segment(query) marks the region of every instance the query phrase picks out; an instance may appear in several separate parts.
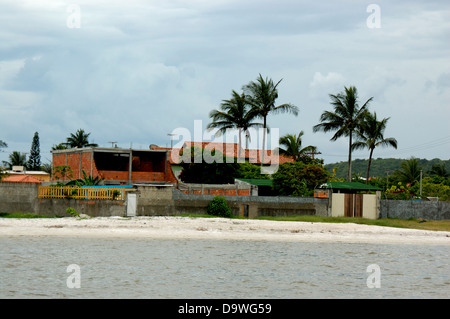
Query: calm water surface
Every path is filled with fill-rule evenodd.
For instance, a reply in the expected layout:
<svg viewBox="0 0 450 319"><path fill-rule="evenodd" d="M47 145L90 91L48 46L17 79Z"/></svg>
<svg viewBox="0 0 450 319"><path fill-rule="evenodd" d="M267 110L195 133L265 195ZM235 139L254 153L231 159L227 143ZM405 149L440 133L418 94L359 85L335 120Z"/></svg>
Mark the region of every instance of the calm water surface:
<svg viewBox="0 0 450 319"><path fill-rule="evenodd" d="M450 298L450 246L420 245L395 245L242 241L125 239L108 239L29 237L9 238L1 237L0 242L0 298ZM380 288L368 288L367 280L373 273L366 270L371 263L380 267ZM67 279L76 273L66 271L71 263L80 266L80 288L68 288Z"/></svg>

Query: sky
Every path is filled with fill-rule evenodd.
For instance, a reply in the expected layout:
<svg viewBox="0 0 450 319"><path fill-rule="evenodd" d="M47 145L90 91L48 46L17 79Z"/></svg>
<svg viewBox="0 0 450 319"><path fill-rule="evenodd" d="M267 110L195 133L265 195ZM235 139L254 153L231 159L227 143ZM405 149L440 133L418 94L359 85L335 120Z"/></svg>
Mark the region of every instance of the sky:
<svg viewBox="0 0 450 319"><path fill-rule="evenodd" d="M348 138L330 141L333 133L313 132L312 127L318 123L322 111L332 111L329 94L338 94L351 85L357 87L360 105L373 96L368 108L380 118L389 118L384 136L397 138L399 148L376 148L374 158L450 158L450 4L449 0L345 1L260 0L130 0L69 1L47 0L0 0L0 139L9 145L0 152L0 162L6 160L11 152L18 151L29 154L34 133L39 133L42 164L51 162L50 147L65 141L70 134L82 129L90 133L89 141L109 148L115 141L118 147L148 149L149 145L171 146L171 138L168 134L183 128L204 141L206 125L210 122L209 112L220 107L222 101L231 97L232 89L241 93L243 85L255 80L260 75L279 83L277 104L290 103L299 107L299 115L277 114L268 116L268 124L274 135L297 134L303 130L303 146L316 145L326 163L347 161ZM368 150L353 152L353 158L368 158ZM194 134L195 123L201 123L200 134ZM172 143L176 145L182 140L175 137Z"/></svg>

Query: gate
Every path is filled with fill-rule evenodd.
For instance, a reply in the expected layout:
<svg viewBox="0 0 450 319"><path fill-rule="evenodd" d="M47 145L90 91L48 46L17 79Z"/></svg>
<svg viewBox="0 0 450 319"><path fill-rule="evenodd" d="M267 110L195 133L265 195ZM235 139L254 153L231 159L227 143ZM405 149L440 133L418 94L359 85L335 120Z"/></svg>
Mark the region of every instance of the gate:
<svg viewBox="0 0 450 319"><path fill-rule="evenodd" d="M137 202L136 194L134 193L127 193L127 217L132 217L136 216Z"/></svg>
<svg viewBox="0 0 450 319"><path fill-rule="evenodd" d="M344 203L344 216L347 217L362 217L363 215L363 194L345 194Z"/></svg>

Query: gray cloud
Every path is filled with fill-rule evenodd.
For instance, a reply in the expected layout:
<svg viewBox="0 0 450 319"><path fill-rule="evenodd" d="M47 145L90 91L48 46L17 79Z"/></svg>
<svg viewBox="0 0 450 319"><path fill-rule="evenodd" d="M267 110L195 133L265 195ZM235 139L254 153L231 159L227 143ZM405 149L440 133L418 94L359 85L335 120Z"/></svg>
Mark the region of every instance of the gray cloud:
<svg viewBox="0 0 450 319"><path fill-rule="evenodd" d="M416 130L409 124L419 117L424 130L428 129L426 140L449 135L445 119L450 116L447 102L450 96L448 81L448 61L449 7L445 1L398 1L378 1L381 8L381 29L368 29L366 5L358 1L334 2L248 0L242 1L116 1L78 1L81 11L81 27L70 29L67 25L69 1L4 1L0 5L0 138L11 146L0 157L1 161L13 150L28 151L34 131L39 131L43 151L60 142L79 128L89 131L96 143L107 147L110 140L117 140L126 148L132 142L135 147L170 143L167 134L177 127L192 128L194 119L201 119L206 127L209 110L218 107L221 101L230 97L231 90L240 90L243 85L255 79L259 73L277 80L282 79L279 103L290 102L300 106L300 116L278 115L269 118L269 126L280 128L281 135L305 130L305 143L318 145L327 161L346 160L345 142L330 143L327 134L312 134L311 127L316 124L322 111L330 108L328 94L341 92L344 85L357 85L361 99L375 96L371 107L385 117L390 116L389 135L398 138L400 146L409 147L424 141L423 133ZM420 153L415 156L450 158L448 151L434 148L432 153ZM439 112L440 118L432 117L424 106ZM426 82L429 89L423 90Z"/></svg>

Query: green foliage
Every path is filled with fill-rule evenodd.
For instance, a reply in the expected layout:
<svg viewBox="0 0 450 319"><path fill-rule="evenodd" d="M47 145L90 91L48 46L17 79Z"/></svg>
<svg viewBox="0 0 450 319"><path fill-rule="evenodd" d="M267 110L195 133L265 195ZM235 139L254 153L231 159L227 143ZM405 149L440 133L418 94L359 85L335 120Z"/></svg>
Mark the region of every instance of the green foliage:
<svg viewBox="0 0 450 319"><path fill-rule="evenodd" d="M448 170L446 169L445 164L446 163L436 163L435 165L434 163L428 173L430 176L434 176L439 177L446 178L450 177L450 174Z"/></svg>
<svg viewBox="0 0 450 319"><path fill-rule="evenodd" d="M448 179L444 180L440 183L435 183L435 179L431 177L424 177L422 183L422 197L437 197L443 201L450 201L450 180ZM416 193L419 193L420 189L419 182L410 189Z"/></svg>
<svg viewBox="0 0 450 319"><path fill-rule="evenodd" d="M26 167L27 166L27 162L26 155L27 154L16 151L13 151L9 156L9 162L7 161L3 161L3 165L7 166L10 170L14 166L22 166Z"/></svg>
<svg viewBox="0 0 450 319"><path fill-rule="evenodd" d="M239 147L242 147L241 138L242 132L246 132L252 127L261 127L262 124L253 122L259 114L249 103L245 98L244 94L239 94L233 90L231 99L222 101L220 110L212 110L209 115L212 121L207 127L209 129L219 129L218 133L222 134L231 129L239 129ZM236 154L239 156L244 154Z"/></svg>
<svg viewBox="0 0 450 319"><path fill-rule="evenodd" d="M115 200L119 195L120 197L121 192L118 190L114 190L112 194L112 200Z"/></svg>
<svg viewBox="0 0 450 319"><path fill-rule="evenodd" d="M406 159L388 158L378 158L372 160L370 174L373 177L377 177L386 179L388 172L390 182L393 177L393 172L401 168L401 163ZM432 167L435 165L443 166L441 172L445 174L443 170L450 171L450 160L441 160L436 158L431 160L423 159L418 159L418 163L423 169L424 176L433 175L438 174L438 168L432 171ZM325 167L331 174L334 168L336 168L336 178L345 178L347 170L348 164L347 162L338 162L335 163L326 164ZM365 176L368 164L368 159L356 159L352 161L352 172Z"/></svg>
<svg viewBox="0 0 450 319"><path fill-rule="evenodd" d="M294 134L287 134L279 138L279 142L280 146L279 153L286 156L293 157L294 161L298 161L302 158L310 158L307 154L312 152L316 152L317 147L310 145L302 148L302 137L304 133L303 131L300 131L298 135Z"/></svg>
<svg viewBox="0 0 450 319"><path fill-rule="evenodd" d="M408 200L416 197L416 195L410 188L406 187L400 182L398 182L397 185L393 185L388 189L386 190L385 194L387 199L400 200Z"/></svg>
<svg viewBox="0 0 450 319"><path fill-rule="evenodd" d="M68 186L95 186L100 185L103 180L104 179L97 176L95 178L92 176L91 175L87 176L87 175L83 169L83 178L81 179L72 180L65 184Z"/></svg>
<svg viewBox="0 0 450 319"><path fill-rule="evenodd" d="M443 201L450 201L450 179L446 179L440 182L434 177L425 177L422 181L422 198L425 199L429 197L437 197ZM398 182L390 187L385 193L387 199L403 200L407 200L420 197L420 183L416 183L412 186L409 184L405 185L404 186L402 182Z"/></svg>
<svg viewBox="0 0 450 319"><path fill-rule="evenodd" d="M420 175L420 171L424 169L421 167L417 158L412 158L401 162L401 167L400 169L395 171L394 174L398 180L399 180L404 183L413 185L417 182L419 181Z"/></svg>
<svg viewBox="0 0 450 319"><path fill-rule="evenodd" d="M234 184L234 178L239 168L239 164L235 161L232 163L227 163L227 159L225 155L216 150L211 150L211 156L217 160L205 162L203 156L203 150L195 147L191 147L190 154L182 154L182 161L181 165L183 169L179 177L183 182L190 183L215 184Z"/></svg>
<svg viewBox="0 0 450 319"><path fill-rule="evenodd" d="M78 217L80 216L79 213L73 208L69 207L66 209L66 213L74 217Z"/></svg>
<svg viewBox="0 0 450 319"><path fill-rule="evenodd" d="M329 178L329 173L320 165L309 164L309 165L299 162L292 163L287 163L281 164L277 172L273 176L273 189L278 195L285 196L313 196L314 188L326 182Z"/></svg>
<svg viewBox="0 0 450 319"><path fill-rule="evenodd" d="M344 87L344 92L339 93L336 95L330 94L331 101L330 104L334 106L334 112L330 111L324 111L320 117L320 123L312 127L314 132L322 131L325 132L335 131L335 133L331 139L332 142L342 137L349 137L349 151L348 160L347 181L351 181L352 173L352 137L360 127L366 113L368 109L368 105L373 98L369 98L362 106L359 105L358 100L358 95L356 87L352 86L350 87Z"/></svg>
<svg viewBox="0 0 450 319"><path fill-rule="evenodd" d="M69 148L75 148L94 147L99 146L95 143L90 143L88 139L89 139L89 137L90 133L86 133L83 129L79 129L75 134L71 133L69 137L65 140L68 140L63 144Z"/></svg>
<svg viewBox="0 0 450 319"><path fill-rule="evenodd" d="M59 166L55 166L53 170L53 175L54 179L58 180L63 179L63 180L70 179L68 180L72 179L73 175L73 172L70 166L65 165L61 165Z"/></svg>
<svg viewBox="0 0 450 319"><path fill-rule="evenodd" d="M212 201L208 204L207 209L207 213L214 216L223 217L232 217L231 210L228 205L224 197L222 196L215 196Z"/></svg>
<svg viewBox="0 0 450 319"><path fill-rule="evenodd" d="M240 163L238 169L236 173L235 178L254 179L268 179L270 175L266 174L261 174L261 166L259 165L254 164L250 163Z"/></svg>

